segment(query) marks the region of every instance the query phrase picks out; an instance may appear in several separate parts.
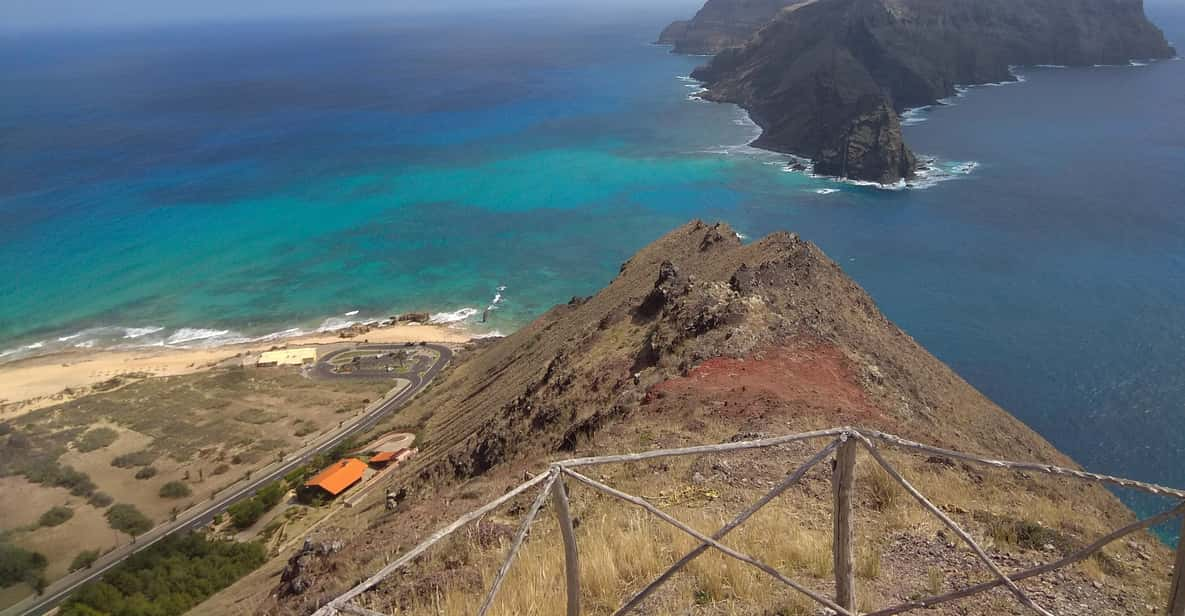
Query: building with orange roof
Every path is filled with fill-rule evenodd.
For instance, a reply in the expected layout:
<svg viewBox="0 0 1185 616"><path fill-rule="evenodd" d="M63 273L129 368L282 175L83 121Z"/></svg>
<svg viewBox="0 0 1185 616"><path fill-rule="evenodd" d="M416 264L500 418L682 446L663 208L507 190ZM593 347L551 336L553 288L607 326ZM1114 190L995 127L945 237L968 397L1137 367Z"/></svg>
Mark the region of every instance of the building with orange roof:
<svg viewBox="0 0 1185 616"><path fill-rule="evenodd" d="M396 460L399 452L389 451L383 451L376 454L369 459L369 464L377 466L384 466Z"/></svg>
<svg viewBox="0 0 1185 616"><path fill-rule="evenodd" d="M377 467L384 467L393 464L398 465L413 456L417 450L406 448L402 448L395 451L383 451L377 453L368 460L370 464Z"/></svg>
<svg viewBox="0 0 1185 616"><path fill-rule="evenodd" d="M352 486L361 481L367 469L367 464L353 457L336 462L305 482L305 489L322 491L330 496L337 496Z"/></svg>

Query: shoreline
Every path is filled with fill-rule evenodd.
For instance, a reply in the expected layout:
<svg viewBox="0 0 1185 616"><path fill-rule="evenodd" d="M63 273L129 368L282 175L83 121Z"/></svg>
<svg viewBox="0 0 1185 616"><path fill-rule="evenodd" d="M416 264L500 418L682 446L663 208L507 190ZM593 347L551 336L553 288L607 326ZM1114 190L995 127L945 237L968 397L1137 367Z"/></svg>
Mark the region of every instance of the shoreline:
<svg viewBox="0 0 1185 616"><path fill-rule="evenodd" d="M120 380L130 382L147 378L177 376L205 371L251 355L272 349L299 346L320 346L356 342L388 343L429 342L452 344L464 344L482 336L467 330L440 324L397 323L370 325L368 330L347 337L343 336L350 328L300 335L277 340L258 340L195 348L152 346L124 349L71 349L0 363L0 421L12 419L33 411L122 386L122 382L111 382L115 377L126 376ZM105 388L95 387L108 383L112 384Z"/></svg>

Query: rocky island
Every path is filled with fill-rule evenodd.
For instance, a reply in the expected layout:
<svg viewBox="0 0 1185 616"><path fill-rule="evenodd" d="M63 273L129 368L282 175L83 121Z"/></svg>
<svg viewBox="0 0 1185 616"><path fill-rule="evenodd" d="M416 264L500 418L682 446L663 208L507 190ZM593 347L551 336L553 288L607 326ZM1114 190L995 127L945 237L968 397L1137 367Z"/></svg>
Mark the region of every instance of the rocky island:
<svg viewBox="0 0 1185 616"><path fill-rule="evenodd" d="M692 74L708 87L704 99L741 105L764 131L754 146L813 159L816 173L890 185L911 178L919 164L903 139L898 115L906 109L933 104L956 93L956 86L1016 80L1011 66L1041 64L1075 66L1126 64L1135 59L1163 59L1176 55L1161 31L1146 18L1142 0L821 0L779 7L769 21L741 44L729 47L749 25L755 13L748 10L721 11L724 5L751 5L713 1L693 21L673 24L661 38L678 50L712 50L714 41L720 48L712 61ZM730 14L735 20L729 28L717 25Z"/></svg>

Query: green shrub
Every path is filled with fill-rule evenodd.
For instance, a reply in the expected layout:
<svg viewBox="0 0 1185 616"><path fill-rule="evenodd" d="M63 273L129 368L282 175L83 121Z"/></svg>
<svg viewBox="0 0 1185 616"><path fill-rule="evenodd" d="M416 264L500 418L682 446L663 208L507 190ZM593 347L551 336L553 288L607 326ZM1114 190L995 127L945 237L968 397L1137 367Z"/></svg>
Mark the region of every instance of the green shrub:
<svg viewBox="0 0 1185 616"><path fill-rule="evenodd" d="M287 492L287 487L283 481L272 483L262 489L253 497L231 505L227 510L232 525L238 529L244 529L250 527L266 513L280 503Z"/></svg>
<svg viewBox="0 0 1185 616"><path fill-rule="evenodd" d="M70 566L69 571L72 572L90 568L97 560L100 555L99 550L84 550L76 555Z"/></svg>
<svg viewBox="0 0 1185 616"><path fill-rule="evenodd" d="M47 560L43 555L0 541L0 588L23 582L35 585L38 580L42 579L42 575L47 565Z"/></svg>
<svg viewBox="0 0 1185 616"><path fill-rule="evenodd" d="M77 471L70 466L60 465L55 461L42 460L27 465L22 469L22 473L31 482L45 485L68 488L74 496L89 496L95 492L95 485L86 474Z"/></svg>
<svg viewBox="0 0 1185 616"><path fill-rule="evenodd" d="M83 586L61 607L60 616L101 616L115 614L122 616L179 616L263 564L266 559L265 549L258 543L241 543L211 540L201 534L191 533L168 537L142 552L134 555L105 575L103 579Z"/></svg>
<svg viewBox="0 0 1185 616"><path fill-rule="evenodd" d="M146 466L141 468L135 473L134 478L140 480L144 480L149 479L155 476L158 472L156 468L152 466Z"/></svg>
<svg viewBox="0 0 1185 616"><path fill-rule="evenodd" d="M118 432L110 428L104 427L100 427L88 431L79 438L76 443L76 448L81 452L91 452L109 446L117 440L118 436Z"/></svg>
<svg viewBox="0 0 1185 616"><path fill-rule="evenodd" d="M116 457L111 461L111 465L118 468L129 468L146 466L155 461L158 455L148 450L139 451L120 455Z"/></svg>
<svg viewBox="0 0 1185 616"><path fill-rule="evenodd" d="M153 527L152 521L131 504L115 504L107 511L106 516L110 527L134 537L143 534Z"/></svg>
<svg viewBox="0 0 1185 616"><path fill-rule="evenodd" d="M266 511L262 503L254 497L231 505L227 510L232 525L238 529L244 529L249 527L259 520Z"/></svg>
<svg viewBox="0 0 1185 616"><path fill-rule="evenodd" d="M96 491L89 497L88 502L91 505L97 508L104 508L112 504L114 500L111 496L104 492Z"/></svg>
<svg viewBox="0 0 1185 616"><path fill-rule="evenodd" d="M189 487L185 483L178 481L170 481L162 486L159 491L160 497L173 499L178 498L183 498L191 495L192 493Z"/></svg>
<svg viewBox="0 0 1185 616"><path fill-rule="evenodd" d="M45 512L39 517L38 524L42 527L54 527L62 524L69 520L73 517L74 512L71 508L64 506L55 506Z"/></svg>

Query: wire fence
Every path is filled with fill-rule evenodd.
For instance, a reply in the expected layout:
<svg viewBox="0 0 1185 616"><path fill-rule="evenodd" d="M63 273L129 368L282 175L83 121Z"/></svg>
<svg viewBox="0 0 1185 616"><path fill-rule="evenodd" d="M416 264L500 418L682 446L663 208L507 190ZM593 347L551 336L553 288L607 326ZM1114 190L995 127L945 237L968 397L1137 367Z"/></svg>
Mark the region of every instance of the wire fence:
<svg viewBox="0 0 1185 616"><path fill-rule="evenodd" d="M756 569L840 616L889 616L931 607L983 593L1002 586L1027 610L1045 616L1054 614L1034 601L1017 582L1067 567L1090 557L1109 544L1131 534L1185 516L1185 491L1149 483L1044 464L998 460L918 443L878 431L844 427L756 440L564 460L553 463L547 470L443 528L359 584L325 604L313 616L359 615L382 616L380 612L358 605L356 600L445 538L520 495L538 488L538 493L514 535L506 555L476 615L488 615L532 525L549 497L553 502L565 553L566 616L581 615L579 550L570 513L566 482L572 481L641 509L697 540L699 545L630 597L612 616L623 616L633 611L672 577L705 551L716 550ZM883 446L1003 469L1041 473L1067 479L1126 488L1172 499L1174 504L1164 512L1133 522L1058 560L1020 571L1005 573L974 538L908 481L881 453ZM857 611L854 566L853 497L856 457L862 449L908 494L966 544L992 576L991 580L942 594L925 597L870 612ZM822 439L828 443L745 510L709 536L698 531L637 496L626 493L584 475L578 469L609 464L767 448L789 443ZM726 536L799 481L815 466L834 456L832 553L835 579L835 596L825 596L784 575L773 567L721 542ZM1178 544L1166 615L1185 616L1185 539Z"/></svg>

